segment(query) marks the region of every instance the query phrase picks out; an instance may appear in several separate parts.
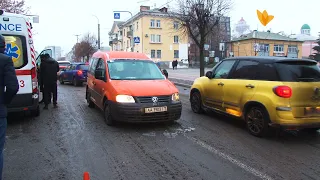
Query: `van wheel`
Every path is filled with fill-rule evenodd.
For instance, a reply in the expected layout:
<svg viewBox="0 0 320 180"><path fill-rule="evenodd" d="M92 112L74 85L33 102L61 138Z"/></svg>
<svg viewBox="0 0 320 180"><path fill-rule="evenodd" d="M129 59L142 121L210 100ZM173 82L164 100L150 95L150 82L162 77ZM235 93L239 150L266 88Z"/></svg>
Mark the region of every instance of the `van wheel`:
<svg viewBox="0 0 320 180"><path fill-rule="evenodd" d="M246 122L248 131L253 135L258 137L262 137L266 136L269 130L269 123L270 121L267 113L265 109L258 106L254 106L250 108L249 109L246 114L245 117Z"/></svg>
<svg viewBox="0 0 320 180"><path fill-rule="evenodd" d="M95 105L93 101L91 100L91 96L89 92L86 91L86 98L88 105L88 107L93 108L95 107Z"/></svg>
<svg viewBox="0 0 320 180"><path fill-rule="evenodd" d="M63 78L61 76L59 79L60 84L64 84Z"/></svg>
<svg viewBox="0 0 320 180"><path fill-rule="evenodd" d="M31 115L35 117L38 117L40 114L40 109L39 104L36 109L31 111Z"/></svg>
<svg viewBox="0 0 320 180"><path fill-rule="evenodd" d="M202 103L201 96L199 92L193 92L190 97L191 104L191 108L193 112L200 114L204 112L202 107Z"/></svg>
<svg viewBox="0 0 320 180"><path fill-rule="evenodd" d="M111 115L110 107L108 105L107 100L104 105L104 118L105 122L108 126L112 126L114 125L114 121Z"/></svg>

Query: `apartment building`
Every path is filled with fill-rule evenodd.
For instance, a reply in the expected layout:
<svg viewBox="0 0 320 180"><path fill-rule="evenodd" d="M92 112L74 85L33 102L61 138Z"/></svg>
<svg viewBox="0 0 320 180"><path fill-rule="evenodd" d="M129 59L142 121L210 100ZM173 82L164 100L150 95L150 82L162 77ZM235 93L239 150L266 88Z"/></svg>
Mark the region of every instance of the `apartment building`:
<svg viewBox="0 0 320 180"><path fill-rule="evenodd" d="M153 9L151 10L149 6L140 6L140 12L135 15L130 19L125 22L120 22L115 21L111 30L109 34L110 39L109 43L113 51L128 51L139 52L144 53L154 60L167 61L186 59L188 58L188 35L183 33L179 27L179 23L172 19L168 14L168 9L164 7L160 9Z"/></svg>
<svg viewBox="0 0 320 180"><path fill-rule="evenodd" d="M292 38L282 35L278 33L273 33L269 31L265 32L254 31L252 32L232 40L229 45L228 50L230 52L235 56L275 56L295 58L302 58L302 45L303 41Z"/></svg>

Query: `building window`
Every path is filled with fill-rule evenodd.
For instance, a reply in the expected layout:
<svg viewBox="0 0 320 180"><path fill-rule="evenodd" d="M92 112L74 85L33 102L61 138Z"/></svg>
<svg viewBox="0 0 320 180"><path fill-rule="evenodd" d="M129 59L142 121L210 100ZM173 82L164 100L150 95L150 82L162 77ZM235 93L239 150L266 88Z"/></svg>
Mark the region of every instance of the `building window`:
<svg viewBox="0 0 320 180"><path fill-rule="evenodd" d="M160 20L157 20L156 25L157 28L160 28L161 26Z"/></svg>
<svg viewBox="0 0 320 180"><path fill-rule="evenodd" d="M174 50L174 58L179 58L179 50Z"/></svg>
<svg viewBox="0 0 320 180"><path fill-rule="evenodd" d="M157 50L157 58L161 58L161 50Z"/></svg>
<svg viewBox="0 0 320 180"><path fill-rule="evenodd" d="M284 52L284 45L274 45L274 52Z"/></svg>
<svg viewBox="0 0 320 180"><path fill-rule="evenodd" d="M149 39L151 39L151 43L161 43L161 35L159 35L151 34L151 38Z"/></svg>
<svg viewBox="0 0 320 180"><path fill-rule="evenodd" d="M139 25L139 21L138 23L137 21L136 30L138 30Z"/></svg>
<svg viewBox="0 0 320 180"><path fill-rule="evenodd" d="M127 48L129 48L130 42L131 41L127 40Z"/></svg>
<svg viewBox="0 0 320 180"><path fill-rule="evenodd" d="M176 21L174 21L173 25L174 29L178 30L177 29L179 28L179 23Z"/></svg>
<svg viewBox="0 0 320 180"><path fill-rule="evenodd" d="M126 30L124 28L123 32L123 36L126 36Z"/></svg>
<svg viewBox="0 0 320 180"><path fill-rule="evenodd" d="M269 44L261 44L260 47L260 52L269 52Z"/></svg>
<svg viewBox="0 0 320 180"><path fill-rule="evenodd" d="M155 50L151 50L151 58L155 58Z"/></svg>
<svg viewBox="0 0 320 180"><path fill-rule="evenodd" d="M174 36L174 43L179 43L179 37L178 36Z"/></svg>
<svg viewBox="0 0 320 180"><path fill-rule="evenodd" d="M150 21L150 27L153 27L151 28L155 27L155 21L156 20L152 19Z"/></svg>
<svg viewBox="0 0 320 180"><path fill-rule="evenodd" d="M297 51L297 46L291 45L289 45L288 48L288 53L296 53Z"/></svg>

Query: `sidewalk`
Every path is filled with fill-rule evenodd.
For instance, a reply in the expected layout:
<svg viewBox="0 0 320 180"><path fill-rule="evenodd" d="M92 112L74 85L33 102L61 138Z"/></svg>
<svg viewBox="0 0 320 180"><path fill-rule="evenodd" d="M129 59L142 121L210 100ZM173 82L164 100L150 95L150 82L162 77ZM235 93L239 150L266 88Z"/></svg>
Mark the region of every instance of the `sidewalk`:
<svg viewBox="0 0 320 180"><path fill-rule="evenodd" d="M177 85L187 87L191 87L191 86L196 78L200 77L200 69L195 69L191 68L189 69L179 69L175 70L171 69L166 69L168 72L169 76L169 80L176 84ZM212 69L210 68L206 68L205 71L205 73L210 70Z"/></svg>

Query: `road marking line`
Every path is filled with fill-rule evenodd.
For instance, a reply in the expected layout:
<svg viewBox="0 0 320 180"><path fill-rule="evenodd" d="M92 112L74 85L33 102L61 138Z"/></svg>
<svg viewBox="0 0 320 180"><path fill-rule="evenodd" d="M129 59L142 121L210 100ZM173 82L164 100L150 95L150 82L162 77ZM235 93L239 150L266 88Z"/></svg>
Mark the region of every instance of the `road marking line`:
<svg viewBox="0 0 320 180"><path fill-rule="evenodd" d="M273 178L247 165L246 165L238 160L235 159L229 155L225 154L226 153L221 152L213 147L209 145L204 142L192 137L190 137L186 135L184 135L186 138L190 140L204 148L211 152L228 161L239 167L248 172L258 177L259 178L266 180L272 180Z"/></svg>

